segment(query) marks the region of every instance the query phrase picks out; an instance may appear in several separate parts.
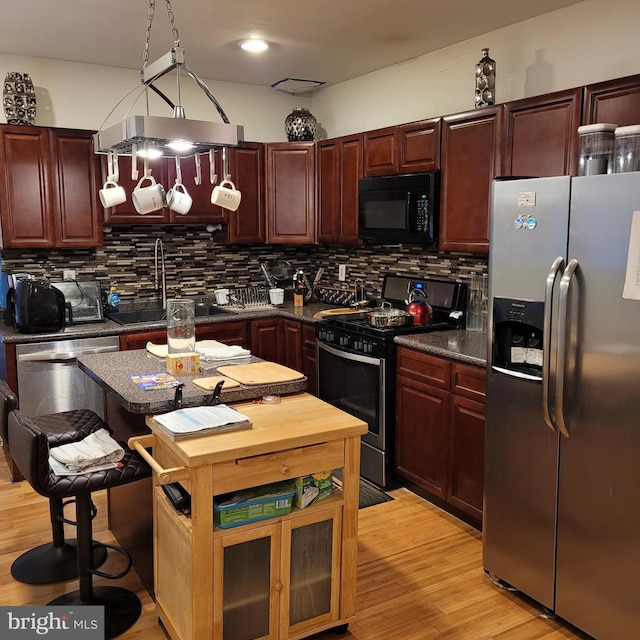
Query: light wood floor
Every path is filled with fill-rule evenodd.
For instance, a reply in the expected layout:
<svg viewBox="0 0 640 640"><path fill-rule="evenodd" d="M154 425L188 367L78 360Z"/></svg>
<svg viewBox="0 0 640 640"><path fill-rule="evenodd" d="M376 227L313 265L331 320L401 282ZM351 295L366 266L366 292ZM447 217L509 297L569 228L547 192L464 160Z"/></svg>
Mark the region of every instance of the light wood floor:
<svg viewBox="0 0 640 640"><path fill-rule="evenodd" d="M358 613L345 635L327 631L315 640L532 640L589 639L562 621L545 619L541 608L523 597L498 589L491 584L481 568L481 534L472 528L403 488L390 492L396 500L360 510L359 529ZM22 552L38 544L50 541L50 526L48 520L48 501L35 493L26 482L12 484L2 455L0 468L0 605L39 605L78 587L76 581L52 585L32 586L16 582L10 575L11 562ZM132 571L125 579L109 583L135 590L143 603L143 614L133 629L120 637L126 640L165 640L166 636L157 622L154 603ZM104 542L115 542L106 525L106 493L101 492L93 496L100 513L94 521L94 538ZM104 569L117 571L119 559L107 560ZM94 584L108 583L104 579L96 578ZM66 517L74 517L70 506Z"/></svg>

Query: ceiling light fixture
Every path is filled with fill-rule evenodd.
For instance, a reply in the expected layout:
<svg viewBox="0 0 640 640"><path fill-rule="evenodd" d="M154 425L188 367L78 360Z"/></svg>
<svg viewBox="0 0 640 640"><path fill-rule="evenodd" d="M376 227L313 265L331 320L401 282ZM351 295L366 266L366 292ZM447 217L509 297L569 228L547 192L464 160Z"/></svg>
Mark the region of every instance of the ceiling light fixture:
<svg viewBox="0 0 640 640"><path fill-rule="evenodd" d="M269 45L266 41L259 39L249 39L240 43L240 47L244 50L253 53L261 53L269 49Z"/></svg>
<svg viewBox="0 0 640 640"><path fill-rule="evenodd" d="M140 72L141 84L130 92L111 110L101 128L94 136L94 147L96 154L109 154L109 167L117 167L117 158L121 155L132 156L132 179L137 180L136 154L145 158L144 175L150 175L148 159L162 155L176 158L177 166L181 157L196 156L196 169L200 170L199 154L208 153L212 154L217 150L239 145L243 142L244 131L242 126L231 124L223 109L203 80L186 66L184 56L170 1L165 0L166 7L170 22L174 45L165 55L149 64L149 45L156 0L149 0L147 26L144 51L143 66ZM223 123L187 119L181 100L181 75L189 76L215 107ZM173 117L152 116L149 112L149 91L153 92L173 109ZM155 82L173 70L176 76L176 99L175 103L156 86ZM103 127L123 101L136 92L140 92L122 121L107 128ZM146 113L142 115L130 115L133 108L142 96L146 96ZM228 169L224 166L225 176Z"/></svg>

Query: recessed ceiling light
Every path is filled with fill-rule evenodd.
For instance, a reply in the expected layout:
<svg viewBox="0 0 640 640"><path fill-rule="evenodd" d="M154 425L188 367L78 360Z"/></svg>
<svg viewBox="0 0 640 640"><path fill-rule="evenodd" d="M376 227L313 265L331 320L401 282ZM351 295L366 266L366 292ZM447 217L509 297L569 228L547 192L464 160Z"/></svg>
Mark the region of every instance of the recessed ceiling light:
<svg viewBox="0 0 640 640"><path fill-rule="evenodd" d="M246 51L254 53L260 53L265 51L270 47L266 41L258 39L250 39L244 41L240 43L241 48Z"/></svg>

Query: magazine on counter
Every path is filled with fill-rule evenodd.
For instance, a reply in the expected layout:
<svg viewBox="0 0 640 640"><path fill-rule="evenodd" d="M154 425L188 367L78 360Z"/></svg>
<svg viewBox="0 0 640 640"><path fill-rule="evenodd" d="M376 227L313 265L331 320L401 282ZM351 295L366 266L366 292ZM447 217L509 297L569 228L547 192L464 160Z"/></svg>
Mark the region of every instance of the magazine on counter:
<svg viewBox="0 0 640 640"><path fill-rule="evenodd" d="M224 404L213 406L202 406L185 408L154 416L154 420L161 429L174 441L186 438L252 428L252 424L249 418Z"/></svg>
<svg viewBox="0 0 640 640"><path fill-rule="evenodd" d="M132 375L128 377L140 388L145 390L164 389L172 388L177 386L181 383L174 376L166 372L152 374Z"/></svg>

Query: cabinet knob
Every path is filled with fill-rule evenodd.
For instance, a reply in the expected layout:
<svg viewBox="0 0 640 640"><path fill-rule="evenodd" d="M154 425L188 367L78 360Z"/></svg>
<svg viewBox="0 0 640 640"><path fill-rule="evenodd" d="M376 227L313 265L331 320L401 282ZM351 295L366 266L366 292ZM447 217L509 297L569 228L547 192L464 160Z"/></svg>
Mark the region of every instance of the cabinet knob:
<svg viewBox="0 0 640 640"><path fill-rule="evenodd" d="M275 591L280 592L283 588L283 586L282 582L278 580L278 581L275 582L273 586Z"/></svg>
<svg viewBox="0 0 640 640"><path fill-rule="evenodd" d="M283 465L280 466L279 470L282 475L288 475L290 470L288 466L283 464Z"/></svg>

